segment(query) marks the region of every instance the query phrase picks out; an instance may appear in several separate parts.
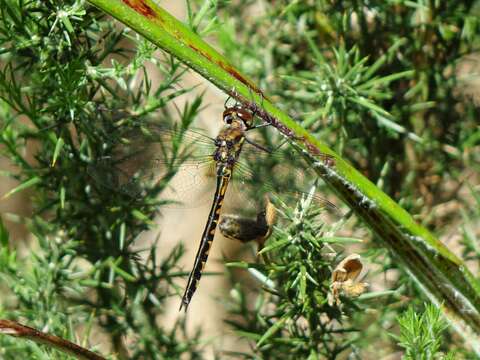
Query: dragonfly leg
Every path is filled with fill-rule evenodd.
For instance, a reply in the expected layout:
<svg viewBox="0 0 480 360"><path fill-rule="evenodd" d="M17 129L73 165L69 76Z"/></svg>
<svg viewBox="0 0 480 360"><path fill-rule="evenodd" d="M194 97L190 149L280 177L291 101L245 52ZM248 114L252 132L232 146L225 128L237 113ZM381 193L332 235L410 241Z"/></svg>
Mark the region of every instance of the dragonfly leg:
<svg viewBox="0 0 480 360"><path fill-rule="evenodd" d="M227 108L227 104L230 99L231 99L231 95L228 95L228 96L225 102L224 103L224 108L226 109Z"/></svg>
<svg viewBox="0 0 480 360"><path fill-rule="evenodd" d="M273 153L279 150L284 144L288 142L286 139L273 149L269 149L264 147L245 137L245 141L249 144L259 149L268 153ZM268 125L270 125L269 123Z"/></svg>
<svg viewBox="0 0 480 360"><path fill-rule="evenodd" d="M261 123L263 124L259 124L251 127L247 130L251 130L265 127L270 126L272 125L269 123Z"/></svg>
<svg viewBox="0 0 480 360"><path fill-rule="evenodd" d="M251 140L246 137L245 136L245 141L249 144L259 149L260 150L265 151L263 152L271 153L271 150L270 150L266 148L261 145L258 144Z"/></svg>

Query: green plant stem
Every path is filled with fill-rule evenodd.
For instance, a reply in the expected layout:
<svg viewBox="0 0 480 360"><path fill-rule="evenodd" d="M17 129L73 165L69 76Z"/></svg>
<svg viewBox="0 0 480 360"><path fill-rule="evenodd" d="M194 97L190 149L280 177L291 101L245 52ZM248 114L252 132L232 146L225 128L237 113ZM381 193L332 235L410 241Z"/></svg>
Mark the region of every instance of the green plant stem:
<svg viewBox="0 0 480 360"><path fill-rule="evenodd" d="M442 307L445 316L473 348L480 355L480 343L478 335L480 331L480 289L476 280L461 260L448 250L443 244L424 228L415 222L408 213L325 144L315 139L286 114L275 107L253 82L233 67L228 60L163 9L150 0L89 0L93 4L119 20L186 64L198 73L255 112L258 116L278 129L307 159L317 172L350 207L363 219L394 255L434 304ZM328 154L334 158L334 164L325 162L320 154Z"/></svg>

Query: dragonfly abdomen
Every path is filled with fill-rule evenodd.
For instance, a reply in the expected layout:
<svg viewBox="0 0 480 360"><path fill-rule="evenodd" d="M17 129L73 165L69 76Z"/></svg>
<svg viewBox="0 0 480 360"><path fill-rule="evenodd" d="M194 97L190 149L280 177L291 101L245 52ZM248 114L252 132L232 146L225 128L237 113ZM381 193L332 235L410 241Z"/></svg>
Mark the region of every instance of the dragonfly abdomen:
<svg viewBox="0 0 480 360"><path fill-rule="evenodd" d="M201 240L201 243L196 256L193 269L190 274L185 292L183 296L180 308L185 307L185 312L197 288L208 257L215 234L222 208L225 195L231 175L231 170L228 171L224 171L223 175L217 177L217 185L214 200L209 215L207 225L204 230Z"/></svg>

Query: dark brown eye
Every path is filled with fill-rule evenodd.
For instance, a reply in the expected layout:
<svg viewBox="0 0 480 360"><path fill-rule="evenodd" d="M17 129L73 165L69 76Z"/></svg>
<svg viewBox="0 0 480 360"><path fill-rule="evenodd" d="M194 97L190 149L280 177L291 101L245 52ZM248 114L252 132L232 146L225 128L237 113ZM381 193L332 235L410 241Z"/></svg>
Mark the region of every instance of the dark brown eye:
<svg viewBox="0 0 480 360"><path fill-rule="evenodd" d="M227 115L223 117L225 118L223 119L225 123L230 125L231 124L233 120L233 116L230 114Z"/></svg>

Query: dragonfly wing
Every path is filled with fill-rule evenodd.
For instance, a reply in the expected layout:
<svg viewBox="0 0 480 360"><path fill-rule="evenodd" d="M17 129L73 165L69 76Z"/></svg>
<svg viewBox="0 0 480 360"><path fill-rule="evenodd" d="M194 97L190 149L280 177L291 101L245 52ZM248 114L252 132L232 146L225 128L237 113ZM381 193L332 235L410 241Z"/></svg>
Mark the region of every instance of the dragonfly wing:
<svg viewBox="0 0 480 360"><path fill-rule="evenodd" d="M278 196L288 203L294 203L303 197L310 196L316 207L326 208L337 211L337 209L335 205L322 196L309 194L309 190L317 177L312 171L308 171L306 165L299 159L299 155L292 153L282 154L278 152L271 154L264 152L260 152L256 150L252 152L248 151L241 155L242 159L237 162L234 174L234 181L232 186L242 190L240 192L250 199L262 199L266 194L270 194ZM250 203L244 199L243 203Z"/></svg>
<svg viewBox="0 0 480 360"><path fill-rule="evenodd" d="M206 196L207 190L214 179L214 163L211 155L214 148L213 140L198 132L183 129L167 128L156 125L148 124L115 134L115 141L105 147L105 154L89 165L87 169L95 183L133 198L141 197L146 190L155 191L162 194L162 198L184 204L172 207L196 206L208 200ZM203 192L203 196L197 196Z"/></svg>

